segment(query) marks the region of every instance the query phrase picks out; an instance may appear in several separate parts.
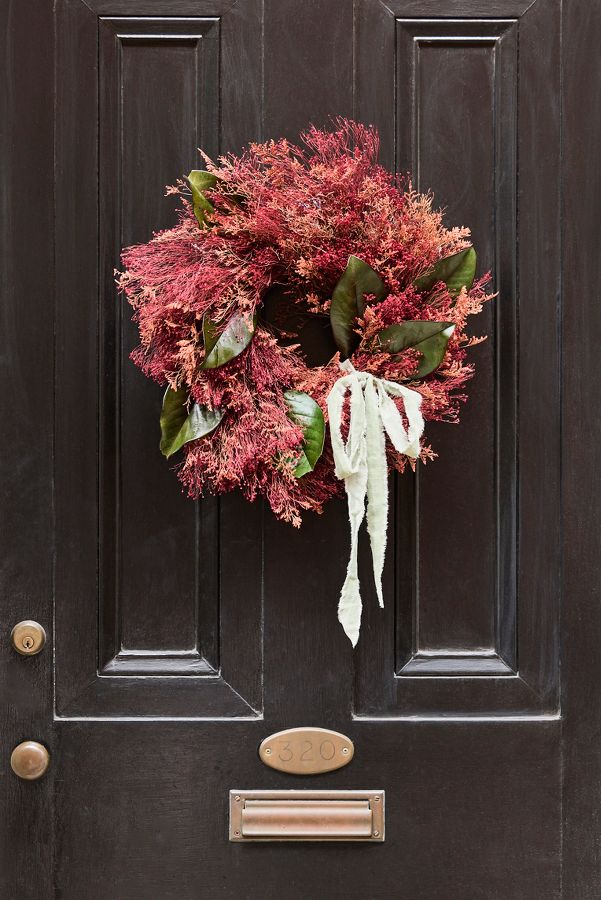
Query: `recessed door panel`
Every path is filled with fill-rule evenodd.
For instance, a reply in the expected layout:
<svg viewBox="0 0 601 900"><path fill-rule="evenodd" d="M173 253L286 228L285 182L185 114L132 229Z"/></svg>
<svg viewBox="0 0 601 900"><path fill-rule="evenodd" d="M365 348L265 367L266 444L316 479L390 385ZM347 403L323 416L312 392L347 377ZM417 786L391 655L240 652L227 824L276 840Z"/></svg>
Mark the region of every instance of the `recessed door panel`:
<svg viewBox="0 0 601 900"><path fill-rule="evenodd" d="M425 434L440 458L395 480L394 559L389 569L387 624L369 602L365 619L380 650L374 654L360 645L357 687L357 713L366 716L554 714L557 707L557 659L555 649L557 602L557 542L558 478L542 479L536 473L558 456L557 420L542 412L559 393L555 300L558 290L559 160L557 115L548 115L541 124L534 114L534 97L558 88L557 70L552 74L537 49L536 30L544 21L548 41L557 41L557 14L552 4L508 18L407 18L402 3L377 19L378 32L389 52L379 58L377 73L381 93L375 117L383 136L383 154L398 171L411 173L416 189L434 192L436 204L445 209L448 224L469 224L478 254L478 275L490 271L495 298L473 325L473 335L487 334L487 341L470 351L476 370L458 426L429 422ZM374 26L366 7L358 28L359 63L358 104L365 116L372 110L370 93L360 86L367 83L368 49ZM549 352L536 370L530 366L530 334L535 331ZM544 268L531 266L542 241L546 247ZM536 212L543 181L546 217L543 223Z"/></svg>
<svg viewBox="0 0 601 900"><path fill-rule="evenodd" d="M62 530L57 553L57 702L60 715L198 715L254 716L260 706L260 530L255 507L239 529L236 498L188 501L173 471L178 459L166 461L158 451L158 421L164 388L145 379L128 358L138 339L131 309L117 292L114 279L122 248L176 222L176 204L165 197L165 188L199 164L198 146L216 157L237 102L244 105L243 121L253 106L222 84L223 57L237 48L236 30L219 15L198 16L96 15L78 0L60 6L57 31L62 63L58 76L57 158L59 242L59 276L57 398L57 479ZM238 534L238 553L228 538L233 527ZM70 127L74 119L82 122L75 141ZM90 64L82 73L82 55Z"/></svg>

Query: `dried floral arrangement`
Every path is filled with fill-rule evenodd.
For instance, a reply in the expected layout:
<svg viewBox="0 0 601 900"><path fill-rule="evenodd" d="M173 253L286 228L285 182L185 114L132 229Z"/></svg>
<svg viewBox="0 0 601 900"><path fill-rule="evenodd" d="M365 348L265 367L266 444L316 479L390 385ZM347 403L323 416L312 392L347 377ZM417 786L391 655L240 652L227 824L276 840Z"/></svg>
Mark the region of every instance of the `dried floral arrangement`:
<svg viewBox="0 0 601 900"><path fill-rule="evenodd" d="M195 170L168 191L180 197L178 225L124 251L119 284L133 307L141 342L131 357L146 375L167 387L161 415L161 449L166 457L184 451L177 474L191 497L240 489L250 501L263 494L277 517L299 526L304 510L320 512L327 501L347 491L351 527L351 558L339 605L339 618L354 645L358 639L361 611L357 565L357 539L366 506L379 602L387 520L387 471L436 456L422 437L425 420L456 422L474 366L466 361L468 348L483 339L466 335L466 322L488 299L488 274L475 281L476 259L467 228L446 228L430 196L414 192L408 180L391 174L378 163L378 136L374 128L340 119L331 132L309 128L298 147L284 140L249 145L240 156L227 155L215 163L203 154L206 170ZM307 317L326 317L338 350L325 365L309 367L293 333L281 331L264 318L264 299L275 285L283 286L287 299Z"/></svg>

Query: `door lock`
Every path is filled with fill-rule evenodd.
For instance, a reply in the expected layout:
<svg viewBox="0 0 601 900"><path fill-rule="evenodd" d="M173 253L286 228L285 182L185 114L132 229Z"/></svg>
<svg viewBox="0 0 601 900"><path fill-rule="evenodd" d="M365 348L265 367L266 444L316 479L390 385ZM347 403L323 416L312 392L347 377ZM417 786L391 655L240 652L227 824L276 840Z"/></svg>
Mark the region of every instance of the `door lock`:
<svg viewBox="0 0 601 900"><path fill-rule="evenodd" d="M16 624L12 630L11 635L11 643L13 647L20 655L31 656L38 654L43 648L46 642L46 633L43 627L38 623L32 620L25 620Z"/></svg>

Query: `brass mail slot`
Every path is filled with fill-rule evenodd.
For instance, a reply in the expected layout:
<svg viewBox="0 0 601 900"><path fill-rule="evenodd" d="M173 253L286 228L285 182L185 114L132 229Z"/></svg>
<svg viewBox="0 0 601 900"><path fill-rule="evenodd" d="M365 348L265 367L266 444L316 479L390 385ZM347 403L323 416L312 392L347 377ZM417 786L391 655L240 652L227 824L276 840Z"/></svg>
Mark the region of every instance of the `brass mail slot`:
<svg viewBox="0 0 601 900"><path fill-rule="evenodd" d="M302 790L254 791L232 790L230 794L230 841L384 841L384 791L306 791Z"/></svg>

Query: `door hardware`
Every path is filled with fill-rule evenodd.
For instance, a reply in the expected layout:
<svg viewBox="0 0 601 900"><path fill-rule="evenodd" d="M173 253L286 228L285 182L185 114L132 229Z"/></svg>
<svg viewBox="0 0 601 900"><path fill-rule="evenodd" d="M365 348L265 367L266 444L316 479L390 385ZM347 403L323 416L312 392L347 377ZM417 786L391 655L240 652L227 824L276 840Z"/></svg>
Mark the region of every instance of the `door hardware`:
<svg viewBox="0 0 601 900"><path fill-rule="evenodd" d="M380 842L384 841L384 791L354 791L350 790L324 791L285 790L279 791L234 791L230 791L230 841L359 841Z"/></svg>
<svg viewBox="0 0 601 900"><path fill-rule="evenodd" d="M269 767L292 774L307 775L329 772L347 765L352 760L354 753L354 743L343 734L323 728L298 727L284 730L273 734L263 740L259 748L260 759Z"/></svg>
<svg viewBox="0 0 601 900"><path fill-rule="evenodd" d="M38 654L43 648L46 642L46 633L43 627L38 623L32 620L23 620L14 626L11 633L11 643L13 647L20 655L31 656Z"/></svg>
<svg viewBox="0 0 601 900"><path fill-rule="evenodd" d="M10 761L13 772L20 778L24 780L35 780L42 777L48 769L50 758L47 748L41 744L35 741L27 740L16 746L12 752Z"/></svg>

